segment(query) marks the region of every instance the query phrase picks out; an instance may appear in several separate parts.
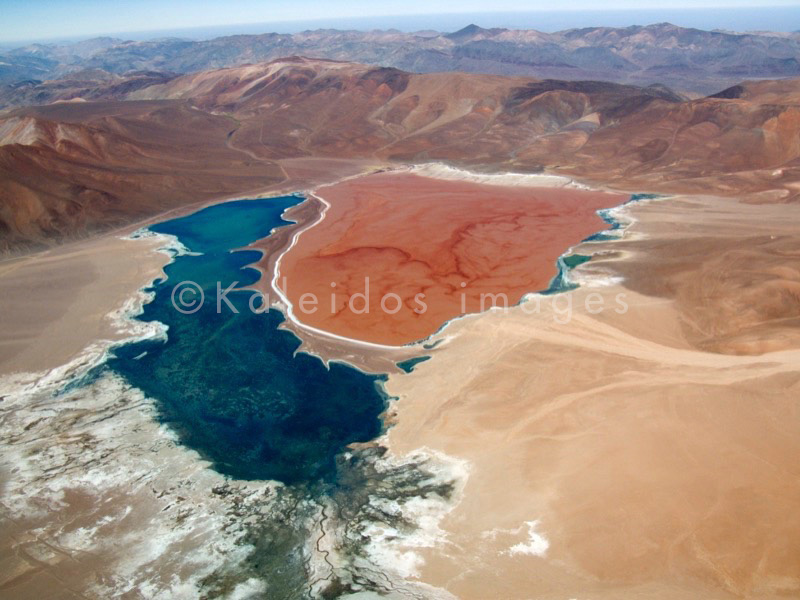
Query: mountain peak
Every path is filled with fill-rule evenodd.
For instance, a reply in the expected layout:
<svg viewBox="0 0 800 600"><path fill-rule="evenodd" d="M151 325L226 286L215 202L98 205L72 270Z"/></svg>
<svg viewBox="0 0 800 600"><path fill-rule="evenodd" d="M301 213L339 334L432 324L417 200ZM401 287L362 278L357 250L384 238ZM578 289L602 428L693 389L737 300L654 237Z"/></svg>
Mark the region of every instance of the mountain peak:
<svg viewBox="0 0 800 600"><path fill-rule="evenodd" d="M466 39L469 39L482 34L495 35L506 30L499 28L485 29L473 23L455 32L446 35L447 38L456 41L462 41Z"/></svg>
<svg viewBox="0 0 800 600"><path fill-rule="evenodd" d="M455 32L450 34L454 36L457 35L469 35L485 31L485 29L473 23L472 23Z"/></svg>

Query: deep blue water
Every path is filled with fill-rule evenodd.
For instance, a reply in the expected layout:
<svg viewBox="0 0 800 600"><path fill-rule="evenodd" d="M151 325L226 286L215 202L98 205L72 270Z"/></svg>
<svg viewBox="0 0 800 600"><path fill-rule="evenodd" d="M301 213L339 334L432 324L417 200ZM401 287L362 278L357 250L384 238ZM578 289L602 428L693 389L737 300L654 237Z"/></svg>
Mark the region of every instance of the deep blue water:
<svg viewBox="0 0 800 600"><path fill-rule="evenodd" d="M258 251L232 251L270 234L271 229L288 224L280 216L287 208L304 200L299 196L231 202L211 206L196 213L149 227L152 231L174 235L191 251L203 254L179 256L165 269L167 278L154 284L155 299L143 308L142 321L160 321L168 326L168 341L144 341L118 347L108 366L157 401L160 417L178 433L181 442L207 458L219 472L239 479L271 479L291 484L336 480L335 458L349 443L368 441L382 433L380 415L387 405L380 383L384 377L369 375L344 364L332 363L328 370L319 359L296 351L301 342L291 333L277 329L284 316L274 309L257 315L247 305L253 292L228 292L227 297L240 313L236 314L223 302L217 312L217 281L223 290L236 280L241 287L257 281L259 273L248 266L261 258ZM195 314L183 314L174 308L171 298L175 284L189 280L201 285L206 301ZM187 293L186 300L198 297Z"/></svg>

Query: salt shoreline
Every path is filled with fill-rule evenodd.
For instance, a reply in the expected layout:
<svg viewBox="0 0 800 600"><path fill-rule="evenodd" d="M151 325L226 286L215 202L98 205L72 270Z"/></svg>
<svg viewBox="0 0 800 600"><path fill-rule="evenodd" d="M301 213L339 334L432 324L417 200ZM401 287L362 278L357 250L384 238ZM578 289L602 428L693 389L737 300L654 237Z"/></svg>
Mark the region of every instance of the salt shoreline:
<svg viewBox="0 0 800 600"><path fill-rule="evenodd" d="M276 257L273 269L273 276L271 282L271 287L278 295L281 301L277 306L288 320L293 322L300 329L353 345L382 350L397 350L405 346L392 346L372 343L342 336L304 324L294 314L293 305L285 295L278 282L280 275L280 264L282 257L288 253L296 244L301 234L321 223L331 205L325 200L313 192L307 192L308 196L312 197L324 206L317 220L296 232L292 236L290 245Z"/></svg>

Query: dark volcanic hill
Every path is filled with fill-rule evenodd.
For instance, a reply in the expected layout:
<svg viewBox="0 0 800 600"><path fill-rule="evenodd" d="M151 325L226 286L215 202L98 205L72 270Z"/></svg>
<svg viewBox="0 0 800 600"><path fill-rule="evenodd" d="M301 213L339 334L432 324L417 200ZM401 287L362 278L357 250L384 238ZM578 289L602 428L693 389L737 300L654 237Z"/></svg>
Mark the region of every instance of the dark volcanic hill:
<svg viewBox="0 0 800 600"><path fill-rule="evenodd" d="M678 91L703 95L716 92L745 79L800 76L800 36L793 34L711 32L662 24L645 26L575 29L550 34L531 30L484 29L473 24L455 33L405 33L397 31L355 31L321 30L290 34L236 35L201 41L166 39L138 42L102 38L61 46L39 44L13 50L0 57L0 83L13 84L23 80L41 81L60 77L76 70L99 69L120 75L132 71L154 71L182 73L267 61L292 54L391 67L418 73L457 71L473 73L517 75L566 80L593 79L640 85L664 84ZM8 90L0 93L0 102L7 106L24 104L24 100L15 100Z"/></svg>
<svg viewBox="0 0 800 600"><path fill-rule="evenodd" d="M4 251L20 251L129 222L190 202L256 191L284 179L283 159L303 157L355 158L405 162L446 161L476 169L534 171L545 168L623 189L643 191L701 191L748 193L772 189L785 200L797 194L800 177L800 80L746 82L720 95L688 101L660 86L642 87L595 81L565 81L455 73L416 74L349 63L293 58L269 63L210 71L171 78L142 87L137 82L152 75L107 79L105 101L74 101L14 110L0 120L0 242Z"/></svg>

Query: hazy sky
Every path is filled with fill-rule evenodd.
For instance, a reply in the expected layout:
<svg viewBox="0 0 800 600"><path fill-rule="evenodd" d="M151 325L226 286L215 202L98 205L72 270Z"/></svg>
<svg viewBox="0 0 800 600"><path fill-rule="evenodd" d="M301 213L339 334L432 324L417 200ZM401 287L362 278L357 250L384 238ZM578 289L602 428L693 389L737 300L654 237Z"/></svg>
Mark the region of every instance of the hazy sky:
<svg viewBox="0 0 800 600"><path fill-rule="evenodd" d="M457 3L434 0L352 0L340 2L317 0L286 0L282 1L230 0L225 1L153 0L125 1L99 0L0 0L0 41L77 37L101 34L217 26L236 24L296 21L321 22L331 19L331 26L336 27L336 19L453 13L498 13L498 23L479 23L484 26L498 25L503 12L540 11L558 11L565 23L574 15L576 26L584 26L581 16L588 12L600 15L600 7L604 11L624 11L628 19L636 18L636 12L641 13L642 24L655 21L662 10L666 18L684 9L720 8L720 27L726 27L726 9L758 6L759 2L751 0L607 0L601 3L594 0L572 0L568 2L554 2L550 0L462 0ZM768 6L799 7L800 0L767 0ZM385 24L376 22L378 26L391 27L392 19L386 19ZM751 29L765 27L756 22ZM800 28L800 23L795 23L794 29Z"/></svg>

